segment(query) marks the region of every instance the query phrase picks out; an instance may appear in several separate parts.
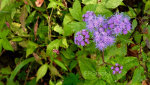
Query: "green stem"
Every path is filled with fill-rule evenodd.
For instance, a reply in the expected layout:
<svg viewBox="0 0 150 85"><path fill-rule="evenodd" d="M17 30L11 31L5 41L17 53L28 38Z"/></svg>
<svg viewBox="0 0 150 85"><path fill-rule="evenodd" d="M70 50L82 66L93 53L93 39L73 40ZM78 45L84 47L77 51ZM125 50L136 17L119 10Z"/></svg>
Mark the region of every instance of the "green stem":
<svg viewBox="0 0 150 85"><path fill-rule="evenodd" d="M51 24L50 23L52 14L54 9L52 8L50 16L48 18L48 38L51 42Z"/></svg>

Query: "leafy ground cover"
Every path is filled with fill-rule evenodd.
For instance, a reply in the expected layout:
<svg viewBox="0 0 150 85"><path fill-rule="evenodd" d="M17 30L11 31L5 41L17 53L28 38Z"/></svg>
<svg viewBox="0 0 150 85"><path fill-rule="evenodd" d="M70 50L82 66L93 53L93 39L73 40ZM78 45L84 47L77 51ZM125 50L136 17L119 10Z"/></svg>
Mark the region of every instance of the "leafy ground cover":
<svg viewBox="0 0 150 85"><path fill-rule="evenodd" d="M150 0L0 0L0 85L150 85L150 24L149 26L150 18Z"/></svg>

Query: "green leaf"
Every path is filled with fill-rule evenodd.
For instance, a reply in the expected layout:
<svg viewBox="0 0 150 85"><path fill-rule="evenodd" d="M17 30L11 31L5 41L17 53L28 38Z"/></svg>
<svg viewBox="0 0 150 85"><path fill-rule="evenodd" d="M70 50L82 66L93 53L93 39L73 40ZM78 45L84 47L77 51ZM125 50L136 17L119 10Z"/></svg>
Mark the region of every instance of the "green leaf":
<svg viewBox="0 0 150 85"><path fill-rule="evenodd" d="M15 38L14 37L11 41L17 42L16 41L18 42L23 40L23 38L19 37Z"/></svg>
<svg viewBox="0 0 150 85"><path fill-rule="evenodd" d="M134 9L131 8L131 7L127 7L129 8L128 14L131 18L135 18L136 17L136 13L135 13Z"/></svg>
<svg viewBox="0 0 150 85"><path fill-rule="evenodd" d="M54 27L54 31L58 32L60 34L64 34L64 31L61 26L57 25Z"/></svg>
<svg viewBox="0 0 150 85"><path fill-rule="evenodd" d="M143 61L145 62L147 60L147 56L146 53L142 52Z"/></svg>
<svg viewBox="0 0 150 85"><path fill-rule="evenodd" d="M82 17L81 6L80 2L77 0L75 0L74 5L73 3L73 8L69 8L69 10L73 18L79 21L82 21Z"/></svg>
<svg viewBox="0 0 150 85"><path fill-rule="evenodd" d="M64 6L61 2L54 0L48 0L51 2L49 3L47 8L54 8L54 9L58 7L56 6L59 6L64 7Z"/></svg>
<svg viewBox="0 0 150 85"><path fill-rule="evenodd" d="M73 19L70 14L66 14L63 20L63 26L64 26L71 22L72 20L73 22Z"/></svg>
<svg viewBox="0 0 150 85"><path fill-rule="evenodd" d="M71 70L77 66L77 64L78 64L76 60L74 60L72 61L71 62L69 67L70 69Z"/></svg>
<svg viewBox="0 0 150 85"><path fill-rule="evenodd" d="M73 34L74 33L86 28L86 23L84 22L74 22L76 21L69 23L69 24L64 26L64 36L69 36Z"/></svg>
<svg viewBox="0 0 150 85"><path fill-rule="evenodd" d="M30 24L33 20L35 17L34 17L36 13L36 11L34 11L27 17L26 22L26 24Z"/></svg>
<svg viewBox="0 0 150 85"><path fill-rule="evenodd" d="M65 58L70 59L76 58L75 57L75 53L74 55L73 51L69 48L64 51L62 51L62 55L63 54Z"/></svg>
<svg viewBox="0 0 150 85"><path fill-rule="evenodd" d="M9 66L1 69L0 68L0 72L3 74L11 74L11 68Z"/></svg>
<svg viewBox="0 0 150 85"><path fill-rule="evenodd" d="M82 11L84 15L87 11L91 11L95 12L98 5L96 4L90 4L85 6L84 5L83 11Z"/></svg>
<svg viewBox="0 0 150 85"><path fill-rule="evenodd" d="M67 71L67 69L63 63L57 60L54 60L55 63L59 66L66 71Z"/></svg>
<svg viewBox="0 0 150 85"><path fill-rule="evenodd" d="M61 39L55 39L57 40L53 40L47 47L46 53L49 55L53 56L53 49L58 49L60 45Z"/></svg>
<svg viewBox="0 0 150 85"><path fill-rule="evenodd" d="M105 66L101 67L100 68L98 71L98 72L103 80L106 80L108 83L113 85L114 83L114 81L112 77L111 69L107 67L103 67Z"/></svg>
<svg viewBox="0 0 150 85"><path fill-rule="evenodd" d="M106 8L105 7L103 4L99 4L96 9L96 13L99 14L104 15L106 17L110 17L112 14L112 12Z"/></svg>
<svg viewBox="0 0 150 85"><path fill-rule="evenodd" d="M13 51L13 49L9 41L5 38L5 39L2 40L2 44L4 49L7 50Z"/></svg>
<svg viewBox="0 0 150 85"><path fill-rule="evenodd" d="M52 81L51 79L49 82L49 85L55 85Z"/></svg>
<svg viewBox="0 0 150 85"><path fill-rule="evenodd" d="M10 0L3 0L1 1L0 10L2 10L6 5L10 4Z"/></svg>
<svg viewBox="0 0 150 85"><path fill-rule="evenodd" d="M140 43L141 42L142 34L138 33L140 32L135 32L134 37L134 41L135 39L136 43Z"/></svg>
<svg viewBox="0 0 150 85"><path fill-rule="evenodd" d="M82 0L82 3L86 5L91 4L97 4L97 0Z"/></svg>
<svg viewBox="0 0 150 85"><path fill-rule="evenodd" d="M144 75L144 71L143 67L139 66L141 67L136 68L133 75L132 79L132 83L139 83L143 81L144 80L144 76L142 75Z"/></svg>
<svg viewBox="0 0 150 85"><path fill-rule="evenodd" d="M26 59L23 61L18 65L16 67L12 73L11 74L9 79L12 80L14 80L15 77L22 67L29 63L34 61L35 60L34 57L33 57Z"/></svg>
<svg viewBox="0 0 150 85"><path fill-rule="evenodd" d="M132 22L132 30L134 30L136 28L137 24L137 20L135 18Z"/></svg>
<svg viewBox="0 0 150 85"><path fill-rule="evenodd" d="M105 5L106 8L115 8L119 6L123 0L108 0Z"/></svg>
<svg viewBox="0 0 150 85"><path fill-rule="evenodd" d="M6 38L9 33L9 32L8 28L7 30L3 30L0 34L0 38Z"/></svg>
<svg viewBox="0 0 150 85"><path fill-rule="evenodd" d="M65 48L69 48L68 47L67 39L65 38L62 39L62 44L63 44Z"/></svg>
<svg viewBox="0 0 150 85"><path fill-rule="evenodd" d="M82 57L81 59L81 56L78 60L80 69L83 77L85 79L94 80L92 79L97 79L97 78L96 75L97 77L96 66L96 62L90 59Z"/></svg>
<svg viewBox="0 0 150 85"><path fill-rule="evenodd" d="M31 41L28 41L28 43L26 53L26 57L27 57L34 52L34 50L39 46L37 44Z"/></svg>
<svg viewBox="0 0 150 85"><path fill-rule="evenodd" d="M146 3L144 10L144 12L150 14L150 1L148 0Z"/></svg>
<svg viewBox="0 0 150 85"><path fill-rule="evenodd" d="M38 69L37 74L36 82L38 82L38 80L45 76L46 72L47 74L48 64L45 64L43 65Z"/></svg>
<svg viewBox="0 0 150 85"><path fill-rule="evenodd" d="M79 75L78 74L76 75L72 73L68 73L70 74L66 77L65 77L62 85L79 85L77 84L79 81Z"/></svg>

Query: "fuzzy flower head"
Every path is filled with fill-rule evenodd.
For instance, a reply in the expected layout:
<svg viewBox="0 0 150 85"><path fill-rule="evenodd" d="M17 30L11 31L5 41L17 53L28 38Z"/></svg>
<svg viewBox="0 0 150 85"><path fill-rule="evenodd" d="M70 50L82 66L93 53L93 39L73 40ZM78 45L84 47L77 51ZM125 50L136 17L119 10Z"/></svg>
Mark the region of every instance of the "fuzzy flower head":
<svg viewBox="0 0 150 85"><path fill-rule="evenodd" d="M74 40L75 44L79 45L84 46L87 44L89 44L89 33L84 29L80 31L75 34L75 36Z"/></svg>
<svg viewBox="0 0 150 85"><path fill-rule="evenodd" d="M86 23L86 27L88 31L93 32L99 27L103 27L103 26L106 21L106 19L102 16L100 15L96 16L94 12L90 11L87 11L86 14L83 15L82 18L83 16L83 21L87 22ZM105 25L105 27L106 27L106 26Z"/></svg>
<svg viewBox="0 0 150 85"><path fill-rule="evenodd" d="M104 30L103 28L100 28L96 31L94 31L93 36L94 41L96 44L96 48L97 48L102 51L103 50L109 46L113 45L113 44L115 41L115 37L114 37L110 35L105 31Z"/></svg>
<svg viewBox="0 0 150 85"><path fill-rule="evenodd" d="M113 74L119 74L117 73L121 74L122 72L123 66L122 66L117 63L116 62L115 66L112 66L111 69Z"/></svg>
<svg viewBox="0 0 150 85"><path fill-rule="evenodd" d="M126 34L131 30L131 26L130 19L127 15L125 15L122 13L116 13L116 14L109 18L107 22L110 29L111 29L111 33L116 35L121 34Z"/></svg>

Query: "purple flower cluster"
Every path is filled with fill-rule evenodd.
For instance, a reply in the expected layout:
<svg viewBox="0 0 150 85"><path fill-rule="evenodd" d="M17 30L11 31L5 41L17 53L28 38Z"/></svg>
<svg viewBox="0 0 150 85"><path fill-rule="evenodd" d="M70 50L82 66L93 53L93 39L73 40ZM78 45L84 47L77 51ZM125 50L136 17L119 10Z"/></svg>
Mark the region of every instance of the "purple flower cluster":
<svg viewBox="0 0 150 85"><path fill-rule="evenodd" d="M86 11L88 12L82 16L83 18L83 22L84 20L86 22L86 26L87 30L91 31L89 32L95 32L93 31L97 30L97 28L102 27L102 28L106 28L105 21L106 23L106 19L100 15L97 17L94 12L90 11Z"/></svg>
<svg viewBox="0 0 150 85"><path fill-rule="evenodd" d="M111 28L111 33L116 35L120 34L124 33L122 34L127 34L129 30L130 32L131 28L131 24L129 20L129 17L124 15L122 14L124 13L116 13L116 14L109 18L107 22L109 26L110 30Z"/></svg>
<svg viewBox="0 0 150 85"><path fill-rule="evenodd" d="M127 32L131 30L131 24L129 20L129 17L124 15L122 14L124 13L117 13L109 18L108 19L104 19L106 18L100 15L96 16L96 14L95 13L91 11L87 11L86 14L83 15L82 18L83 16L83 21L87 22L86 23L86 29L91 32L93 33L93 37L94 41L96 44L96 48L100 49L98 50L103 50L109 46L111 46L115 41L115 37L119 34L127 34Z"/></svg>
<svg viewBox="0 0 150 85"><path fill-rule="evenodd" d="M111 73L116 74L117 74L120 73L118 74L122 73L123 66L122 66L117 63L116 62L115 66L112 66L111 68L113 72Z"/></svg>
<svg viewBox="0 0 150 85"><path fill-rule="evenodd" d="M101 28L100 28L96 31L94 31L93 36L94 41L96 44L96 48L100 49L98 50L103 50L108 46L112 45L115 41L115 37L111 36Z"/></svg>
<svg viewBox="0 0 150 85"><path fill-rule="evenodd" d="M75 39L74 40L75 44L79 45L84 46L87 44L89 44L89 33L84 29L80 31L75 34Z"/></svg>

